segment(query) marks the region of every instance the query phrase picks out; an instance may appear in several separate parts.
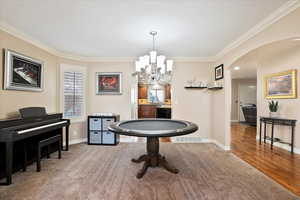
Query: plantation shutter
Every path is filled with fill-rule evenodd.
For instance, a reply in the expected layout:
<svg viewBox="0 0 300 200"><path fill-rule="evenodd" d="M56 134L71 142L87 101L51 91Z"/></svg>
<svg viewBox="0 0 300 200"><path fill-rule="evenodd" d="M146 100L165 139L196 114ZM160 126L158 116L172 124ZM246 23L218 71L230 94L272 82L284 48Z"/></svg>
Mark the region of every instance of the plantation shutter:
<svg viewBox="0 0 300 200"><path fill-rule="evenodd" d="M64 71L64 116L72 118L73 117L79 117L83 115L84 95L84 74L81 72Z"/></svg>

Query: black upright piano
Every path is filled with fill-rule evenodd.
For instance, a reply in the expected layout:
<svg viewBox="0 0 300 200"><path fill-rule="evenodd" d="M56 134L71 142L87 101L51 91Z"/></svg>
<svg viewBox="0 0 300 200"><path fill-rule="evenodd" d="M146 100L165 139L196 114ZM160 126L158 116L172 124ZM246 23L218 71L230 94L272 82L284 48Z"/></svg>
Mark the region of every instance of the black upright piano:
<svg viewBox="0 0 300 200"><path fill-rule="evenodd" d="M68 151L69 139L69 130L70 120L64 119L62 113L51 114L47 114L44 108L36 107L29 108L20 109L21 118L16 119L4 120L0 121L0 178L6 178L6 182L0 183L2 185L8 185L12 183L12 173L21 169L24 163L24 159L22 157L24 153L24 143L26 142L28 146L33 146L41 137L44 138L63 133L63 129L65 126L65 143L66 145L64 150ZM36 154L28 152L27 157L29 161L34 162L36 159Z"/></svg>

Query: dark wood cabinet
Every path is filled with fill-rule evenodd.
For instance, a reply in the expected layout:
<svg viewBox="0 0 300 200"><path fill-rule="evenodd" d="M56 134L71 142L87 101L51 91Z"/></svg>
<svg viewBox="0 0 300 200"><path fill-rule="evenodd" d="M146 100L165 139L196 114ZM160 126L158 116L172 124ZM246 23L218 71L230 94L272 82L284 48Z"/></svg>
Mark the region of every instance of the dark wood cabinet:
<svg viewBox="0 0 300 200"><path fill-rule="evenodd" d="M169 84L165 85L165 99L171 99L171 86L172 85Z"/></svg>
<svg viewBox="0 0 300 200"><path fill-rule="evenodd" d="M160 118L171 119L171 108L157 108L156 115L157 118Z"/></svg>
<svg viewBox="0 0 300 200"><path fill-rule="evenodd" d="M148 94L146 93L148 93L148 89L147 85L138 85L138 99L147 99L148 98Z"/></svg>
<svg viewBox="0 0 300 200"><path fill-rule="evenodd" d="M138 108L138 118L156 118L156 105L139 105Z"/></svg>

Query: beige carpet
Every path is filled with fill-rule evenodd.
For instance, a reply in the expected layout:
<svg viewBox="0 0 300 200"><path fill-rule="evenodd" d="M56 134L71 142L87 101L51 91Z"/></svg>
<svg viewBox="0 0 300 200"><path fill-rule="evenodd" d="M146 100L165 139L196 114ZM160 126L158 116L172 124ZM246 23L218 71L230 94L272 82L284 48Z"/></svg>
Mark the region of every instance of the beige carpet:
<svg viewBox="0 0 300 200"><path fill-rule="evenodd" d="M60 200L64 199L77 200L84 200L88 199L93 200L125 200L129 199L144 200L166 200L170 199L185 200L258 200L282 200L299 199L284 188L267 177L257 170L250 166L231 154L223 151L212 144L167 144L165 143L161 145L161 153L165 155L169 162L173 164L181 171L178 175L172 174L161 168L149 168L147 174L140 180L135 178L136 173L143 165L130 162L130 158L137 157L145 152L145 144L141 143L135 144L121 144L115 147L105 146L89 146L85 144L76 145L72 145L69 152L63 152L63 160L56 159L56 155L52 155L51 159L42 161L42 172L39 173L35 172L35 165L31 165L27 172L20 172L13 175L13 186L0 186L0 200L19 200L23 199L30 200Z"/></svg>

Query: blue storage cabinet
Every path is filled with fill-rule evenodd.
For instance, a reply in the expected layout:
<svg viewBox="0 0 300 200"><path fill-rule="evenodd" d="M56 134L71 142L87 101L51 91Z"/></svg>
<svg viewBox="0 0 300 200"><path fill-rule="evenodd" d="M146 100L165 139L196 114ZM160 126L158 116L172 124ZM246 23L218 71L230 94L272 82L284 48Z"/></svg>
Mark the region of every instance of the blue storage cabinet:
<svg viewBox="0 0 300 200"><path fill-rule="evenodd" d="M117 145L119 142L119 135L109 131L108 128L110 124L119 121L119 115L115 115L111 116L88 116L88 144L91 145Z"/></svg>

